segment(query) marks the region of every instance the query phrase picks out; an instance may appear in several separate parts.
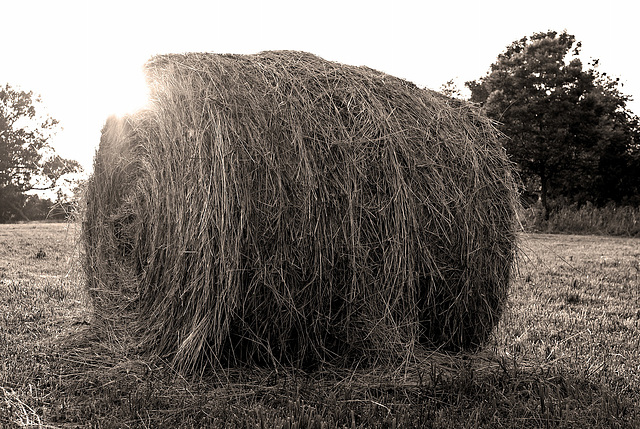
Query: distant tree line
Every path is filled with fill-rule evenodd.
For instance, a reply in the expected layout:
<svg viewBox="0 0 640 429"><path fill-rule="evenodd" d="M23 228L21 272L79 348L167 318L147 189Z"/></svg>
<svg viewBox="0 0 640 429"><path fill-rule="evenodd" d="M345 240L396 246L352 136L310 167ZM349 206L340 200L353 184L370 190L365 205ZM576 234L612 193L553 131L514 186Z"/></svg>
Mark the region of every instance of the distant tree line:
<svg viewBox="0 0 640 429"><path fill-rule="evenodd" d="M75 211L75 202L68 200L54 200L50 198L41 197L37 195L28 195L21 210L24 218L13 217L5 220L24 220L25 217L31 221L62 221L70 219Z"/></svg>
<svg viewBox="0 0 640 429"><path fill-rule="evenodd" d="M35 108L40 101L39 97L34 97L33 93L15 89L8 85L0 88L0 222L24 221L59 217L69 209L71 203L64 197L60 187L73 185L74 179L64 181L69 174L78 173L82 170L78 162L60 157L50 145L50 139L58 124L57 120L47 116L40 116ZM58 198L55 202L35 195L34 191L57 191Z"/></svg>
<svg viewBox="0 0 640 429"><path fill-rule="evenodd" d="M625 106L631 97L622 94L619 78L613 79L598 69L598 59L585 66L579 57L581 45L572 34L549 31L514 41L499 56L486 75L477 80L465 83L471 92L470 101L479 104L507 137L505 144L508 154L516 164L524 188L523 195L525 204L537 201L542 207L544 216L548 217L550 209L569 205L580 206L589 203L597 207L614 204L640 206L640 134L639 119ZM460 92L450 80L441 89L452 96L459 96Z"/></svg>

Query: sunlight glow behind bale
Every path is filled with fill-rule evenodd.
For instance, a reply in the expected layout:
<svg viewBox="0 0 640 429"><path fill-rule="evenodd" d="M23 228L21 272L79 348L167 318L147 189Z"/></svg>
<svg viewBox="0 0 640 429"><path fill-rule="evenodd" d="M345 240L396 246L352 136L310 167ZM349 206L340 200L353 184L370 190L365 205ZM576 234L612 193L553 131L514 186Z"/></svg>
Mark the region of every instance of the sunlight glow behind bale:
<svg viewBox="0 0 640 429"><path fill-rule="evenodd" d="M151 98L150 107L122 119L109 118L105 126L86 195L87 210L84 222L85 267L98 323L114 335L129 335L148 350L170 358L181 369L242 363L312 365L325 361L390 361L410 359L419 347L470 348L481 345L498 321L506 298L515 247L515 188L510 165L495 127L473 107L374 70L333 63L303 52L278 51L249 55L188 54L155 56L146 66Z"/></svg>

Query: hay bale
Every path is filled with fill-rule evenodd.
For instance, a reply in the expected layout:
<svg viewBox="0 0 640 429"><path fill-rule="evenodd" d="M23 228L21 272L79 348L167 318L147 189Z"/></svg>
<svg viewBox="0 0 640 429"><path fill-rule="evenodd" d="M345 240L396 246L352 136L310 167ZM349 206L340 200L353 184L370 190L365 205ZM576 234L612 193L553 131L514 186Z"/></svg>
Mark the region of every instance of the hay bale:
<svg viewBox="0 0 640 429"><path fill-rule="evenodd" d="M84 234L87 279L98 321L114 330L126 331L148 349L172 359L179 368L247 362L306 365L339 358L368 360L410 358L420 346L466 349L482 344L498 321L506 298L515 247L515 190L510 165L493 124L469 105L371 69L342 65L302 52L279 51L248 55L185 54L156 56L145 66L152 97L149 107L125 118L107 120L88 186Z"/></svg>

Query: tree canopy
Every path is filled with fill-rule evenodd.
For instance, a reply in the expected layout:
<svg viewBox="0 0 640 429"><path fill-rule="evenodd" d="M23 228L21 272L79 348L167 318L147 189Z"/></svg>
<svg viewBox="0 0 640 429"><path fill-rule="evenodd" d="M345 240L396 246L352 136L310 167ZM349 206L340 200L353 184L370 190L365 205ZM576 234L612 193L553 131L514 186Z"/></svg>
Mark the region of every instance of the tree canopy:
<svg viewBox="0 0 640 429"><path fill-rule="evenodd" d="M38 114L36 106L40 101L39 97L34 97L33 93L15 89L8 85L0 88L0 221L8 221L14 219L28 219L23 210L27 197L25 193L29 191L54 189L62 176L68 173L78 173L82 169L77 161L65 159L56 154L50 144L52 134L58 125L58 121L48 116L43 117Z"/></svg>
<svg viewBox="0 0 640 429"><path fill-rule="evenodd" d="M501 129L508 137L506 144L507 151L519 167L524 184L539 195L544 208L548 211L550 198L579 203L590 201L597 204L631 202L638 203L639 138L638 118L625 107L630 98L620 92L618 79L613 79L598 70L598 60L593 61L586 69L579 57L581 45L572 34L549 31L514 41L497 59L485 77L466 83L471 92L471 100L484 106L488 115L497 121Z"/></svg>

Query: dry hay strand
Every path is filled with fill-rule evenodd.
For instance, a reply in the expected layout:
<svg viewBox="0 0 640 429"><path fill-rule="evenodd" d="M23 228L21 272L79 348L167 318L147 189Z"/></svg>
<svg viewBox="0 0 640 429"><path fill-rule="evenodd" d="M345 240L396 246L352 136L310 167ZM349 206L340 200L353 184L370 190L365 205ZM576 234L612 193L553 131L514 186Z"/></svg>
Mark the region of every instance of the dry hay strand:
<svg viewBox="0 0 640 429"><path fill-rule="evenodd" d="M97 318L104 327L131 334L141 346L171 359L178 368L189 370L206 365L231 365L243 362L308 366L327 361L410 360L417 348L470 349L482 344L497 323L505 301L516 244L515 212L516 198L512 168L501 145L501 136L490 121L472 106L371 69L337 64L303 52L278 51L249 55L184 54L156 56L145 65L151 94L149 107L125 118L110 118L105 125L87 191L84 223L85 267Z"/></svg>

